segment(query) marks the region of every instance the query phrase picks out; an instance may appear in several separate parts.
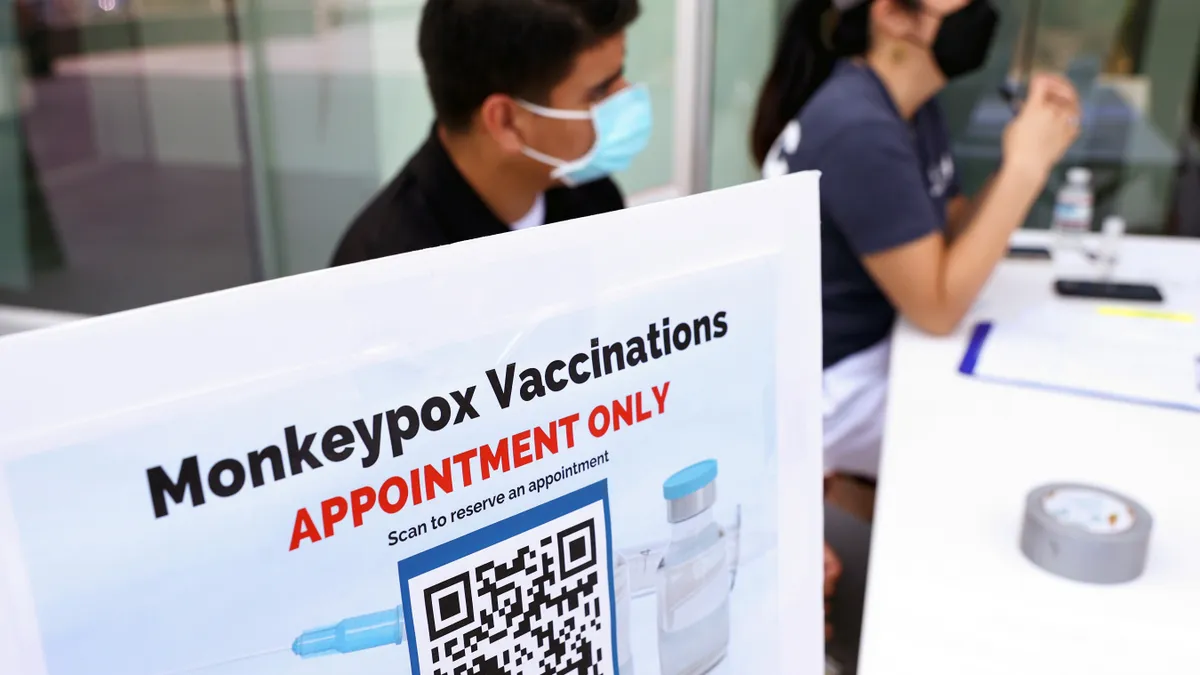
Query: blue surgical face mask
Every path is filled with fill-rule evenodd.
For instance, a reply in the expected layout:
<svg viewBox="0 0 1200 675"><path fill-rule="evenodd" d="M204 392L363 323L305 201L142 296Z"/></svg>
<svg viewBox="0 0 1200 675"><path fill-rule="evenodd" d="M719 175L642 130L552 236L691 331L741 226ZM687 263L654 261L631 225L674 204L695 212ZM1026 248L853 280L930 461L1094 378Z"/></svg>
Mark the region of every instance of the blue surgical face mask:
<svg viewBox="0 0 1200 675"><path fill-rule="evenodd" d="M634 85L619 91L592 107L590 111L553 109L519 100L521 106L540 116L556 119L573 120L591 120L595 130L596 140L592 148L579 159L565 160L548 155L528 147L521 149L526 156L553 167L551 177L569 186L587 183L626 169L632 161L648 144L652 129L652 111L649 93L645 85Z"/></svg>

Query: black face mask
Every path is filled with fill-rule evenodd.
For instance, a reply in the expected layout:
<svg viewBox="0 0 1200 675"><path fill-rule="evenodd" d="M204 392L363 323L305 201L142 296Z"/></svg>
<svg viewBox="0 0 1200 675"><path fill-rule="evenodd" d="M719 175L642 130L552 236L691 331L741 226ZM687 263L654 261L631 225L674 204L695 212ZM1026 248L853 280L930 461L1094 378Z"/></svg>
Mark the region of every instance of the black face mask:
<svg viewBox="0 0 1200 675"><path fill-rule="evenodd" d="M989 0L972 0L969 4L957 11L944 17L932 48L932 52L936 63L947 79L963 76L979 69L986 60L996 33L999 15Z"/></svg>

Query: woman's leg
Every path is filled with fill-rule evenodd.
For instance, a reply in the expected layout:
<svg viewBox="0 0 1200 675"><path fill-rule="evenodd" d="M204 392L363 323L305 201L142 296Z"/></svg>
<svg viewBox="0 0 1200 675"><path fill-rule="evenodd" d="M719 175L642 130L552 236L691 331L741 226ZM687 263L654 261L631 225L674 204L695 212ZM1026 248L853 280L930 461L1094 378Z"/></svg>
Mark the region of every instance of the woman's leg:
<svg viewBox="0 0 1200 675"><path fill-rule="evenodd" d="M825 636L827 641L832 638L832 627L828 620L830 608L830 600L834 593L838 579L843 571L840 560L833 549L826 543L824 547L824 590L826 622L825 627Z"/></svg>

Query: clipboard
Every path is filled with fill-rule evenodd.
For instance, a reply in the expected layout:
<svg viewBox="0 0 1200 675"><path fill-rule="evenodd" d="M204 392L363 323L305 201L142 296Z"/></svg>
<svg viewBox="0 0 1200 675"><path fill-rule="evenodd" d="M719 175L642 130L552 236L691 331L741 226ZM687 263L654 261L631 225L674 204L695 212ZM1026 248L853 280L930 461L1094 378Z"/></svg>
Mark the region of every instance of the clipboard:
<svg viewBox="0 0 1200 675"><path fill-rule="evenodd" d="M986 321L975 325L958 369L961 374L981 381L1135 405L1163 408L1195 413L1200 413L1200 355L1193 355L1190 359L1190 375L1193 385L1191 397L1156 396L1148 392L1148 387L1135 388L1123 387L1116 383L1111 386L1078 386L1078 379L1068 378L1055 378L1052 373L1044 377L1037 377L1018 371L1006 375L1003 369L983 366L984 351L996 338L996 326L994 322Z"/></svg>

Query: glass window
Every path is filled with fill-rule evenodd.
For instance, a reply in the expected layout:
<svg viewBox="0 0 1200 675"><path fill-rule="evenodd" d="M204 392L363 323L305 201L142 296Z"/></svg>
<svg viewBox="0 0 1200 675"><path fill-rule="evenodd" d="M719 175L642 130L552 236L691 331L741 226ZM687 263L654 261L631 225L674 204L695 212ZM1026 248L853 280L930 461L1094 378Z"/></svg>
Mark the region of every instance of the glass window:
<svg viewBox="0 0 1200 675"><path fill-rule="evenodd" d="M396 173L427 135L434 120L415 43L423 0L16 0L0 9L0 192L0 303L90 314L121 310L327 266L338 238L360 208ZM648 83L654 99L656 132L649 148L618 180L631 199L674 183L675 2L643 2L643 16L629 33L628 77Z"/></svg>
<svg viewBox="0 0 1200 675"><path fill-rule="evenodd" d="M715 49L713 75L712 155L710 165L712 188L720 188L754 180L761 176L759 167L754 165L749 148L749 134L762 81L769 70L776 46L775 34L780 23L783 3L773 0L757 0L753 3L742 0L713 0L716 4Z"/></svg>
<svg viewBox="0 0 1200 675"><path fill-rule="evenodd" d="M12 0L0 14L0 254L0 303L91 314L114 311L323 267L348 222L377 189L390 179L427 134L433 120L415 44L422 0ZM1132 231L1200 235L1200 124L1196 102L1200 41L1200 3L1187 0L997 0L1003 19L996 47L982 71L952 84L942 97L958 154L960 176L968 193L980 187L1000 163L1001 132L1012 115L997 89L1006 80L1025 81L1036 68L1067 72L1085 100L1084 132L1062 168L1087 165L1095 174L1098 220L1113 212L1126 217ZM678 58L698 40L679 40L676 31L692 0L643 2L643 16L629 34L628 75L649 84L655 104L655 134L650 148L619 179L631 201L678 193L694 179L682 158L701 152L711 188L757 178L747 150L748 127L782 14L793 0L706 0L715 15L710 71L691 73ZM676 83L680 74L710 78L711 114L696 116L676 98L698 88L695 82ZM706 147L676 146L686 117L712 126ZM1032 227L1046 227L1059 175L1050 185L1029 221Z"/></svg>
<svg viewBox="0 0 1200 675"><path fill-rule="evenodd" d="M250 90L248 101L252 144L263 161L256 167L258 211L264 221L262 253L267 276L305 272L326 266L345 227L379 187L387 183L427 137L434 120L416 44L423 0L309 0L313 27L297 36L291 28L296 0L263 0L239 4L250 50ZM642 15L628 36L627 71L631 80L646 82L653 98L656 132L649 147L623 175L617 177L627 197L671 183L674 40L674 8L671 3L644 2Z"/></svg>
<svg viewBox="0 0 1200 675"><path fill-rule="evenodd" d="M20 187L0 193L0 304L23 305L91 314L114 311L233 286L260 278L254 254L255 216L232 21L224 3L207 0L18 0L4 5L0 23L7 25L9 64L0 75L0 88L19 104L0 116L0 169Z"/></svg>
<svg viewBox="0 0 1200 675"><path fill-rule="evenodd" d="M950 86L943 97L955 136L960 170L966 188L978 188L999 163L1001 133L1011 114L996 88L1007 79L1025 83L1032 71L1046 70L1064 73L1079 88L1084 108L1081 136L1030 218L1031 227L1047 227L1055 189L1067 166L1085 166L1093 171L1097 222L1109 214L1124 216L1132 232L1200 235L1196 203L1199 193L1196 94L1200 47L1200 3L1178 0L1011 0L1003 5L1005 20L991 60L984 71Z"/></svg>

